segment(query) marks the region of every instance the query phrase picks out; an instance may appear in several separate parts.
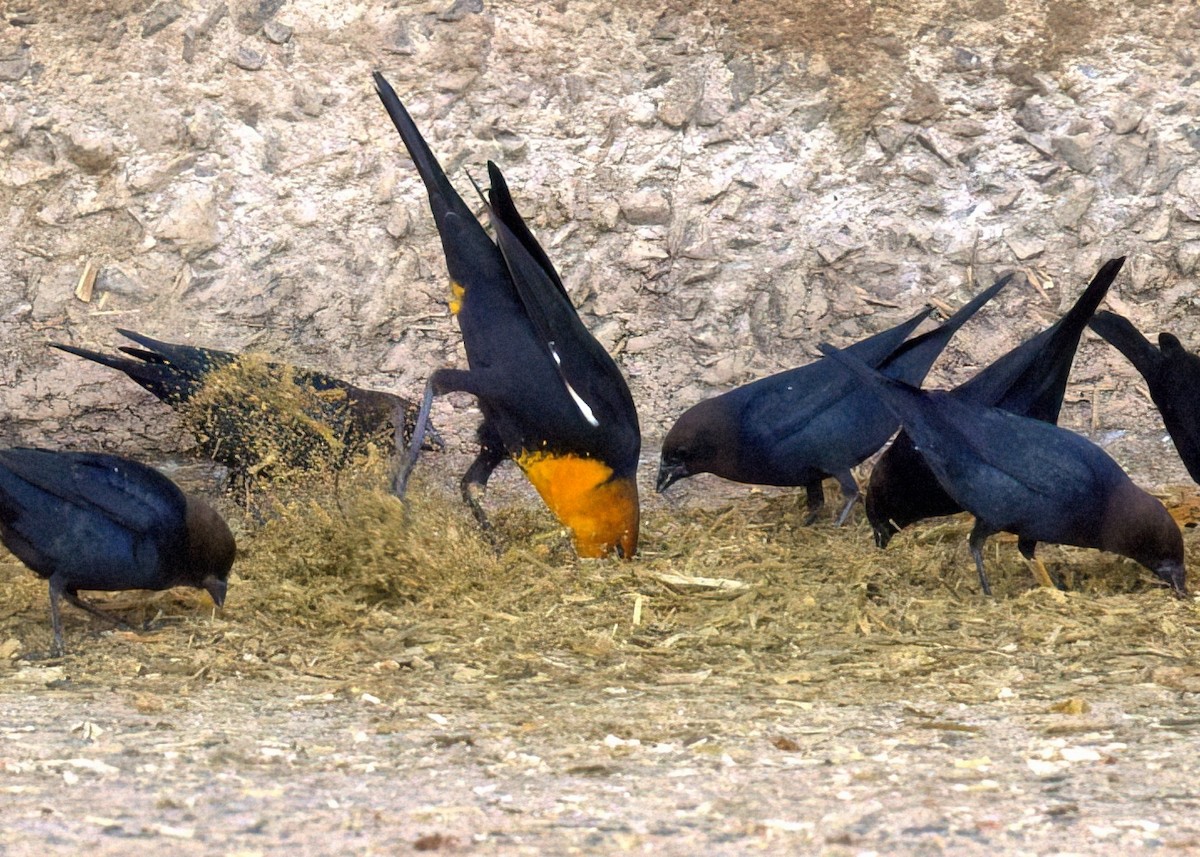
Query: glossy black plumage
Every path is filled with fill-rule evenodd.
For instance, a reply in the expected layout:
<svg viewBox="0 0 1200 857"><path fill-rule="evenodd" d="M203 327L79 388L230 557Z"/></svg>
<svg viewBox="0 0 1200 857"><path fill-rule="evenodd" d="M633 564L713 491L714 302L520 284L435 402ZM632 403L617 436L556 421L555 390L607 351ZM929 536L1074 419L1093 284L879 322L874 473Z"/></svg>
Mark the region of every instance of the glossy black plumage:
<svg viewBox="0 0 1200 857"><path fill-rule="evenodd" d="M838 480L846 500L836 522L843 523L859 493L850 469L877 451L897 429L898 422L835 361L822 360L764 378L702 402L682 414L664 440L657 485L660 492L679 479L705 472L743 483L806 487L808 515L805 523L811 523L824 503L822 480L831 475ZM863 361L892 377L919 385L953 334L1011 279L1006 276L966 304L939 327L907 341L903 341L924 315L849 347Z"/></svg>
<svg viewBox="0 0 1200 857"><path fill-rule="evenodd" d="M1001 357L955 389L954 394L973 402L1056 424L1081 333L1104 297L1124 262L1124 257L1106 262L1069 311L1057 322ZM884 548L899 529L925 518L960 513L961 507L944 491L907 434L902 430L872 468L864 506L878 546Z"/></svg>
<svg viewBox="0 0 1200 857"><path fill-rule="evenodd" d="M397 480L396 492L402 496L432 395L457 390L475 395L484 418L479 430L481 451L462 480L463 495L481 521L487 523L478 500L493 469L506 458L514 458L558 518L572 530L577 551L583 556L601 556L615 550L628 558L637 548L638 506L635 476L640 446L640 431L632 396L614 360L583 326L555 269L519 215L499 168L489 161L488 211L497 240L493 241L452 186L401 102L382 75L373 75L378 94L410 154L426 188L451 279L451 310L457 315L470 369L440 369L431 374L409 465Z"/></svg>
<svg viewBox="0 0 1200 857"><path fill-rule="evenodd" d="M1185 466L1193 480L1200 484L1200 357L1186 350L1178 338L1167 332L1160 332L1158 348L1149 342L1126 318L1114 313L1101 311L1092 319L1091 327L1125 356L1145 379L1152 399L1162 415L1164 424Z"/></svg>
<svg viewBox="0 0 1200 857"><path fill-rule="evenodd" d="M205 501L184 494L171 480L152 468L114 455L17 448L0 451L0 539L12 553L41 577L48 580L55 652L62 653L63 641L58 602L60 595L80 608L108 618L106 614L78 598L78 590L115 591L133 589L163 590L178 585L206 589L219 607L223 602L235 550L234 538L220 516Z"/></svg>
<svg viewBox="0 0 1200 857"><path fill-rule="evenodd" d="M979 404L948 392L924 391L886 377L844 352L823 345L821 349L851 370L902 423L945 491L963 508L977 518L969 540L983 592L991 594L982 558L982 545L991 534L1004 531L1016 534L1020 553L1032 560L1038 541L1096 548L1124 555L1142 563L1182 595L1186 593L1183 541L1178 527L1160 502L1133 484L1122 468L1097 446L1081 436L1050 423Z"/></svg>
<svg viewBox="0 0 1200 857"><path fill-rule="evenodd" d="M183 412L205 455L227 466L240 482L251 476L269 477L273 472L345 467L371 441L388 437L402 420L404 443L411 437L417 409L413 402L389 393L363 389L325 374L219 350L160 341L132 331L118 329L121 334L142 347L121 347L122 357L56 342L53 347L119 370L173 408ZM225 390L197 405L196 398L218 373L227 372L223 383L237 385L245 378L246 389ZM236 373L239 366L247 370L241 377Z"/></svg>

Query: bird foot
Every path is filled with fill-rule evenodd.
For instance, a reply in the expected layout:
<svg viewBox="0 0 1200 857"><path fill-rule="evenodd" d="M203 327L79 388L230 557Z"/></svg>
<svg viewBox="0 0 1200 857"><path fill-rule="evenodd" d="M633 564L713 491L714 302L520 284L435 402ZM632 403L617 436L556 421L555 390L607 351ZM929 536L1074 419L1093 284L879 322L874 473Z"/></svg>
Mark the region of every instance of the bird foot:
<svg viewBox="0 0 1200 857"><path fill-rule="evenodd" d="M849 498L835 521L835 527L842 527L846 522L850 516L853 508L858 498L858 494Z"/></svg>
<svg viewBox="0 0 1200 857"><path fill-rule="evenodd" d="M1061 590L1065 588L1060 581L1055 581L1046 568L1044 562L1039 558L1035 557L1026 561L1027 562L1034 577L1040 587L1051 589L1057 589Z"/></svg>
<svg viewBox="0 0 1200 857"><path fill-rule="evenodd" d="M34 663L48 663L61 661L66 654L62 646L52 646L51 649L45 652L26 652L19 655L18 660Z"/></svg>
<svg viewBox="0 0 1200 857"><path fill-rule="evenodd" d="M462 496L482 530L486 533L490 533L493 528L481 503L486 493L486 486L476 483L468 483L462 486Z"/></svg>

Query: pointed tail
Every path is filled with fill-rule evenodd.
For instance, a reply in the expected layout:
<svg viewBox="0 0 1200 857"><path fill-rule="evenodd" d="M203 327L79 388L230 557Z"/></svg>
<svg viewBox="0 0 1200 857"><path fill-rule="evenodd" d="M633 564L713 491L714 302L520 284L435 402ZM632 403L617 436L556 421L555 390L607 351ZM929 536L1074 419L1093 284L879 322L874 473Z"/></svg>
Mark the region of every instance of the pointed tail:
<svg viewBox="0 0 1200 857"><path fill-rule="evenodd" d="M920 385L934 362L957 330L985 304L1010 282L1013 275L1008 274L978 295L952 315L940 326L901 345L879 368L888 376L914 386Z"/></svg>
<svg viewBox="0 0 1200 857"><path fill-rule="evenodd" d="M1107 261L1096 274L1072 307L1059 321L998 361L996 365L1013 355L1009 369L1013 376L1004 390L997 390L993 401L984 402L1014 413L1053 423L1057 422L1080 337L1124 264L1124 256ZM1004 374L1005 368L1002 364L996 371Z"/></svg>
<svg viewBox="0 0 1200 857"><path fill-rule="evenodd" d="M1090 323L1090 327L1125 356L1144 377L1153 376L1162 360L1162 354L1129 320L1115 313L1104 311L1095 314Z"/></svg>
<svg viewBox="0 0 1200 857"><path fill-rule="evenodd" d="M160 399L170 404L186 401L195 391L197 384L188 374L165 362L150 362L107 354L61 343L51 343L52 347L120 371Z"/></svg>
<svg viewBox="0 0 1200 857"><path fill-rule="evenodd" d="M502 276L502 261L495 245L452 185L404 106L390 85L379 72L373 72L377 93L415 164L427 191L436 226L441 238L449 272L453 281L468 289L482 278Z"/></svg>

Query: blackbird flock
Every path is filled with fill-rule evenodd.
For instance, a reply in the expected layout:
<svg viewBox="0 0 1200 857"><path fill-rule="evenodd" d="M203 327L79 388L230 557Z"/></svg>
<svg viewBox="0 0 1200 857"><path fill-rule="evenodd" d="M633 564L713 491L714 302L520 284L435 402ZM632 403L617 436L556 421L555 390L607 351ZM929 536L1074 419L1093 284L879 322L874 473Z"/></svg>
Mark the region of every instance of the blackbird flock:
<svg viewBox="0 0 1200 857"><path fill-rule="evenodd" d="M1003 277L929 332L913 336L932 309L840 350L820 343L821 358L700 402L681 415L664 439L656 486L659 493L689 476L707 472L736 482L805 488L808 525L822 515L825 478L836 478L844 500L835 524L844 524L861 492L850 470L890 443L870 472L864 505L877 545L884 549L899 530L922 519L968 511L976 519L968 541L983 593L991 594L981 546L995 532L1012 532L1044 586L1052 582L1033 552L1039 542L1093 547L1129 557L1152 571L1178 595L1186 595L1183 537L1162 503L1135 485L1115 461L1088 439L1056 425L1077 344L1089 324L1141 372L1188 472L1200 483L1200 414L1192 392L1200 386L1200 360L1166 332L1156 348L1125 317L1097 310L1125 260L1108 260L1064 317L950 391L921 390L926 374L953 335L1012 279ZM489 525L481 502L491 473L508 458L514 461L567 530L580 557L635 556L639 533L637 469L642 440L634 400L616 362L583 325L553 264L522 218L498 165L487 162L488 188L479 192L492 236L456 191L393 88L376 72L375 89L426 189L450 276L449 307L462 332L468 367L432 370L419 404L386 392L367 390L315 371L213 349L164 342L127 330L118 331L134 343L119 356L60 343L53 347L118 370L168 404L188 414L201 451L245 484L283 470L350 467L368 442L387 436L400 454L392 489L401 499L422 450L441 446L428 418L433 395L469 392L479 405L478 454L461 479L462 496L483 528ZM0 451L0 541L49 584L54 655L64 652L59 599L116 622L121 621L78 598L78 590L201 588L222 605L235 552L234 537L217 511L150 467L114 455L16 448ZM251 364L264 384L291 409L241 393L205 398L215 377Z"/></svg>

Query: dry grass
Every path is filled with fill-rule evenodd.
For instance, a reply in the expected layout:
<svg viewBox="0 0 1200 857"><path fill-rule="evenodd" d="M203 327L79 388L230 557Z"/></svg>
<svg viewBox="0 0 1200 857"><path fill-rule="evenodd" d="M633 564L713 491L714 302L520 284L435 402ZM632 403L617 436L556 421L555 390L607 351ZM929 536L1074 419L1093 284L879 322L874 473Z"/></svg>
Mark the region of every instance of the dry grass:
<svg viewBox="0 0 1200 857"><path fill-rule="evenodd" d="M906 531L885 551L876 550L864 522L839 530L825 524L803 529L793 498L757 496L720 508L653 512L644 522L644 551L635 562L578 560L563 531L533 503L495 511L494 547L455 498L419 482L407 507L373 487L381 473L368 470L324 494L310 493L276 505L276 516L260 527L244 521L240 555L225 612L205 622L206 596L186 591L114 594L105 603L137 622L161 610L184 624L147 633L91 637L103 625L68 608L68 643L81 676L133 669L203 680L235 675L282 679L310 676L353 683L369 674L375 684L431 668L465 680L559 682L602 688L625 682L676 684L730 682L793 699L913 698L990 699L1016 674L1043 676L1050 697L1063 676L1092 673L1176 682L1181 688L1200 681L1188 663L1200 631L1197 604L1173 598L1134 563L1094 551L1045 546L1040 553L1073 587L1068 593L1037 590L1011 539L993 538L987 555L996 598L981 597L965 544L968 520L951 519ZM48 644L44 583L11 562L0 635L12 653ZM1189 555L1195 568L1196 547L1189 531Z"/></svg>
<svg viewBox="0 0 1200 857"><path fill-rule="evenodd" d="M373 439L357 435L347 392L341 389L321 390L297 381L297 369L287 364L272 363L264 355L242 354L235 362L205 374L203 387L177 409L186 428L197 437L203 447L214 459L221 460L223 444L236 443L238 456L250 477L267 476L275 483L307 482L314 472L320 481L327 472L336 471L353 456L366 454Z"/></svg>

